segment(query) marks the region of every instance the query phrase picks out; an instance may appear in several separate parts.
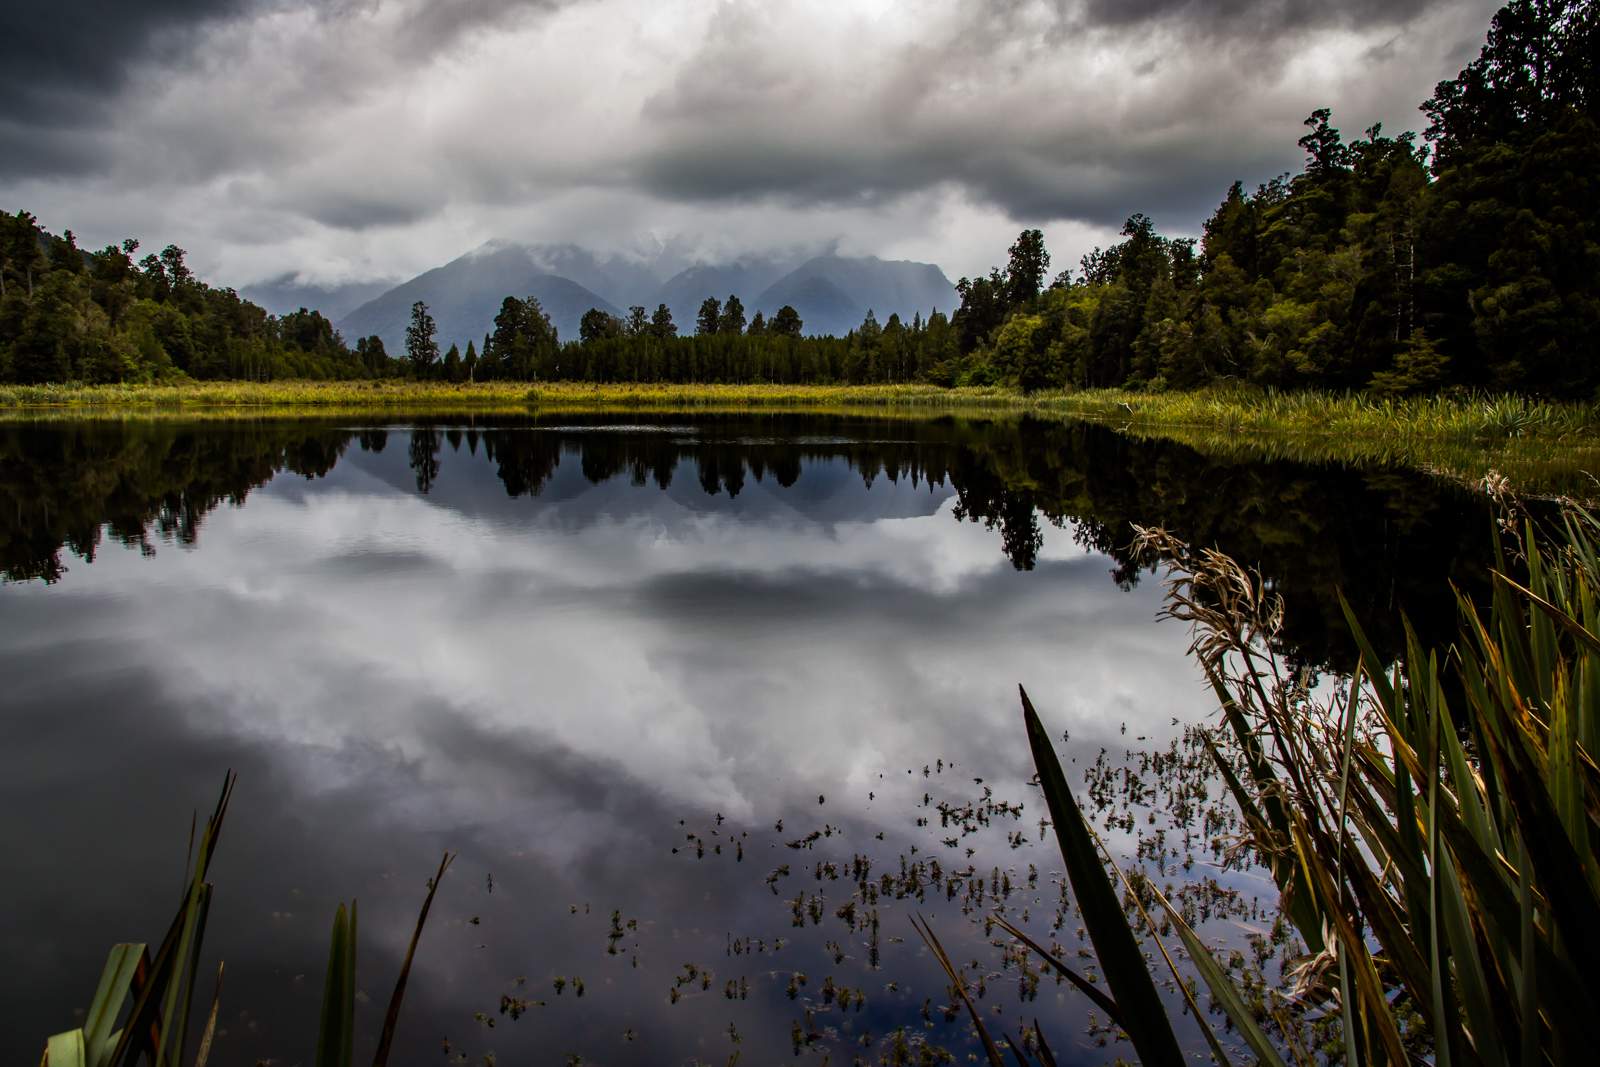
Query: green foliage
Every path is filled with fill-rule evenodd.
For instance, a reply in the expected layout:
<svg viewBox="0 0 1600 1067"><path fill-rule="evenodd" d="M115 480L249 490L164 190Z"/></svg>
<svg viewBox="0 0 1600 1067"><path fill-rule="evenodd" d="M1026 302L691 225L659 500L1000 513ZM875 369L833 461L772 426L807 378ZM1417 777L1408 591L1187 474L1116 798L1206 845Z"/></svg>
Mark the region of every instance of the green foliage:
<svg viewBox="0 0 1600 1067"><path fill-rule="evenodd" d="M50 1037L42 1067L131 1067L143 1057L153 1067L180 1067L184 1061L184 1048L213 887L205 879L232 793L235 776L227 775L217 806L200 835L192 871L186 871L184 901L153 958L146 944L120 944L112 947L82 1028ZM204 1067L217 1015L217 1000L215 996L193 1067ZM222 971L218 968L217 997L220 993ZM122 1027L114 1029L118 1017L123 1019Z"/></svg>
<svg viewBox="0 0 1600 1067"><path fill-rule="evenodd" d="M1369 383L1368 391L1379 397L1390 397L1428 390L1442 382L1447 375L1448 357L1439 352L1422 327L1414 329L1407 347L1396 354L1392 370L1376 373Z"/></svg>
<svg viewBox="0 0 1600 1067"><path fill-rule="evenodd" d="M344 903L339 903L334 920L327 967L315 1067L352 1067L353 1056L356 934L356 903L352 901L348 915Z"/></svg>
<svg viewBox="0 0 1600 1067"><path fill-rule="evenodd" d="M1247 190L1236 182L1206 225L1199 246L1161 237L1142 214L1129 218L1120 244L1085 255L1076 284L1065 271L1042 296L1029 283L1043 246L1024 230L1006 272L958 283L960 346L1005 381L1035 387L1191 387L1233 380L1287 389L1363 389L1387 396L1458 386L1588 399L1600 386L1600 129L1593 118L1600 50L1600 9L1594 0L1516 0L1497 14L1481 56L1425 103L1433 155L1410 132L1391 139L1376 124L1360 139L1345 141L1325 108L1306 119L1306 168ZM1023 360L1006 320L1039 316L1061 289L1073 292L1084 321L1045 320L1055 332ZM1058 341L1062 358L1039 360Z"/></svg>
<svg viewBox="0 0 1600 1067"><path fill-rule="evenodd" d="M1282 1044L1300 1063L1310 1063L1292 1016L1323 1030L1323 1048L1354 1067L1416 1063L1566 1066L1590 1061L1589 1031L1600 996L1592 961L1600 950L1600 780L1590 755L1600 743L1600 519L1572 510L1553 546L1541 544L1531 521L1516 545L1526 585L1506 575L1511 562L1500 554L1488 615L1459 593L1460 640L1448 649L1427 649L1409 629L1403 656L1379 657L1345 606L1362 655L1357 671L1322 697L1278 662L1271 649L1285 606L1266 581L1217 550L1197 551L1162 530L1139 530L1138 547L1170 562L1165 616L1191 625L1192 649L1220 702L1222 723L1203 742L1245 824L1242 841L1279 886L1281 911L1309 950L1286 995L1238 982L1154 884L1127 879L1079 811L1049 738L1024 691L1024 723L1069 878L1113 1003L1091 997L1129 1037L1145 1064L1181 1061L1172 1027L1147 968L1147 943L1161 953L1217 1063L1229 1063L1165 945L1168 927L1179 936L1192 967L1260 1063L1283 1066ZM992 1063L1003 1062L931 930L918 927L966 1003ZM998 917L995 922L1081 988L1088 987L1067 965ZM1161 905L1166 920L1158 931L1143 898ZM1107 864L1126 889L1119 901Z"/></svg>
<svg viewBox="0 0 1600 1067"><path fill-rule="evenodd" d="M773 317L767 331L775 336L798 338L801 334L803 323L798 313L792 306L784 305Z"/></svg>
<svg viewBox="0 0 1600 1067"><path fill-rule="evenodd" d="M323 379L391 376L396 371L377 337L361 339L353 352L323 315L304 309L277 318L228 289L213 288L196 279L185 263L185 252L173 245L134 264L138 242L131 239L92 253L79 249L70 230L58 238L41 230L32 214L0 212L0 379L21 384L72 381L87 383L134 383L185 379Z"/></svg>
<svg viewBox="0 0 1600 1067"><path fill-rule="evenodd" d="M854 383L922 382L942 386L1012 385L1024 390L1125 388L1145 392L1242 382L1281 390L1370 391L1383 398L1454 387L1590 400L1600 387L1600 131L1593 114L1600 63L1600 0L1514 0L1496 14L1480 56L1422 105L1431 122L1421 145L1413 132L1387 138L1378 124L1348 141L1322 108L1305 120L1305 168L1247 189L1235 181L1197 240L1164 238L1143 213L1128 218L1120 242L1082 257L1078 278L1064 270L1045 288L1050 258L1039 229L1021 231L1004 267L958 282L959 308L893 329L870 320L844 338L804 338L793 307L750 323L737 297L704 301L690 337L681 338L666 304L619 319L590 309L575 344L564 345L536 300L507 296L473 368L442 368L426 319L408 330L407 374L428 380ZM0 216L0 376L17 383L150 381L173 377L253 379L377 377L398 372L376 338L360 339L353 353L315 311L273 318L227 289L212 289L195 279L175 245L133 263L136 241L85 254L69 232L52 237L26 212Z"/></svg>
<svg viewBox="0 0 1600 1067"><path fill-rule="evenodd" d="M550 378L551 369L557 365L558 332L539 301L531 296L525 299L506 296L494 320L494 329L479 355L477 380L541 380Z"/></svg>
<svg viewBox="0 0 1600 1067"><path fill-rule="evenodd" d="M420 377L428 377L439 354L439 347L436 341L437 327L426 304L419 300L412 305L410 322L406 331L406 354L413 371Z"/></svg>
<svg viewBox="0 0 1600 1067"><path fill-rule="evenodd" d="M702 336L715 334L720 331L721 319L721 302L713 297L707 297L702 303L696 321L696 334Z"/></svg>
<svg viewBox="0 0 1600 1067"><path fill-rule="evenodd" d="M740 334L744 332L746 327L746 317L742 303L736 295L730 295L723 306L717 325L718 332L726 334Z"/></svg>
<svg viewBox="0 0 1600 1067"><path fill-rule="evenodd" d="M154 958L145 944L113 945L81 1028L49 1037L41 1067L134 1067L142 1060L152 1067L184 1067L186 1037L213 886L204 881L237 777L227 774L219 801L199 840L192 875L186 871L185 901ZM334 918L315 1062L318 1067L350 1067L353 1061L355 985L356 907L353 900L348 912L341 902ZM437 890L455 855L446 854L429 886L387 1013L372 1067L386 1067L415 951ZM223 966L219 964L213 1001L190 1067L206 1067L220 1007Z"/></svg>

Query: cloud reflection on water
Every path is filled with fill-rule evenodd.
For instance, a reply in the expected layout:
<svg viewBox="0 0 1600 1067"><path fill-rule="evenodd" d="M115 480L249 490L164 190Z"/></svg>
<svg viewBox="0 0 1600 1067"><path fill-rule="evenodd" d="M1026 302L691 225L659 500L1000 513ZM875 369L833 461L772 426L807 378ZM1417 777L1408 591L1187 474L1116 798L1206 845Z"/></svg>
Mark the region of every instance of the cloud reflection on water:
<svg viewBox="0 0 1600 1067"><path fill-rule="evenodd" d="M202 804L224 765L244 769L236 817L216 865L220 904L212 948L238 962L238 1002L258 1005L262 1034L239 1021L218 1049L225 1063L308 1048L331 901L357 892L363 900L364 988L380 1001L431 853L464 850L418 965L404 1063L437 1058L438 1028L477 1055L560 1038L596 1060L683 1061L720 1030L723 1003L666 1006L667 975L689 957L717 954L735 921L757 936L787 935L787 908L760 884L769 866L796 858L776 844L773 821L800 813L845 828L848 844L886 858L937 835L910 825L927 782L903 772L941 757L1014 792L1031 771L1014 704L1019 680L1088 753L1126 722L1154 738L1208 710L1177 627L1152 625L1158 589L1119 590L1065 530L1048 529L1035 571L1014 571L991 530L952 518L953 492L878 480L870 490L838 460L808 463L793 488L750 482L736 499L705 494L686 470L665 491L615 478L592 486L565 463L540 497L511 500L484 459L446 450L433 495L410 493L403 449L351 456L317 482L281 476L242 507L213 512L195 550L105 553L57 587L9 586L0 600L6 765L82 759L133 798L98 828L77 804L52 811L37 800L95 788L73 770L6 789L37 821L7 827L7 845L40 855L37 876L4 891L10 906L38 916L56 891L98 917L69 936L36 929L7 943L60 936L66 968L32 997L53 1032L108 941L131 935L98 880L61 883L74 862L63 842L156 841L125 858L152 937L174 872L175 811ZM556 1013L472 1033L471 1012L489 1010L515 973L607 973L618 983ZM575 934L568 898L647 917L638 970L604 957L599 933ZM686 863L668 848L718 811L750 834L750 863ZM773 988L735 1006L748 1055L786 1055L790 1006ZM940 984L908 945L891 945L878 985L897 975L916 997L876 997L871 1016L908 1022ZM630 1024L652 1041L601 1055ZM816 945L783 950L814 970Z"/></svg>

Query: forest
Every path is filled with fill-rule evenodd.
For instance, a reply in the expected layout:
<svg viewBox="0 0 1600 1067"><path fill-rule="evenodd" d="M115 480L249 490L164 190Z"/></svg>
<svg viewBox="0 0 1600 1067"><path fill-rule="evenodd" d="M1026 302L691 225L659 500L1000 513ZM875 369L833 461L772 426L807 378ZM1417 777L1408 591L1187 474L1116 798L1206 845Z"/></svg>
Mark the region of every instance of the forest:
<svg viewBox="0 0 1600 1067"><path fill-rule="evenodd" d="M1589 400L1600 384L1600 133L1592 113L1600 55L1600 16L1594 0L1515 0L1496 13L1479 57L1422 104L1427 129L1390 138L1378 124L1347 140L1324 108L1306 119L1304 168L1249 189L1236 181L1197 238L1166 238L1144 214L1127 219L1120 242L1052 275L1041 230L1025 230L987 277L960 279L961 306L952 313L865 321L842 338L808 336L792 307L747 321L738 298L707 298L695 323L680 331L667 309L632 308L625 319L590 310L577 337L562 341L537 300L507 296L484 343L441 353L427 306L415 305L404 352L390 355L376 336L349 342L316 310L278 316L193 276L176 245L136 261L137 241L84 252L70 230L53 236L28 212L0 213L0 377L13 382L402 377L437 380L1010 384L1026 389L1116 387L1148 391L1240 382L1281 389L1361 390L1387 396L1459 388Z"/></svg>

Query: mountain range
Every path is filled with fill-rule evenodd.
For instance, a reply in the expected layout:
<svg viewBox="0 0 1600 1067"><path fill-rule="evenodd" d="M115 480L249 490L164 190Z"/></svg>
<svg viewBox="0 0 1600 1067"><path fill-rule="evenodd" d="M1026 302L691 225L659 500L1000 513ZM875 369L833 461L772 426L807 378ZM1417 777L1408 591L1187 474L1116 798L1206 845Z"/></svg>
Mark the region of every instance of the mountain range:
<svg viewBox="0 0 1600 1067"><path fill-rule="evenodd" d="M954 287L937 265L830 253L809 257L743 257L728 264L691 264L663 278L649 264L619 256L602 257L573 245L527 245L494 240L446 264L380 292L383 282L332 288L300 286L289 277L240 290L275 314L305 306L323 311L351 343L357 337L378 334L391 354L401 354L413 302L425 301L438 325L441 349L484 339L505 296L537 297L564 340L577 339L580 317L592 307L622 317L629 306L642 306L651 312L662 302L670 308L680 334L691 334L703 299L737 296L751 319L758 309L769 318L785 304L797 309L807 334L843 334L859 326L870 308L880 323L896 312L905 320L939 309L949 313L960 303Z"/></svg>

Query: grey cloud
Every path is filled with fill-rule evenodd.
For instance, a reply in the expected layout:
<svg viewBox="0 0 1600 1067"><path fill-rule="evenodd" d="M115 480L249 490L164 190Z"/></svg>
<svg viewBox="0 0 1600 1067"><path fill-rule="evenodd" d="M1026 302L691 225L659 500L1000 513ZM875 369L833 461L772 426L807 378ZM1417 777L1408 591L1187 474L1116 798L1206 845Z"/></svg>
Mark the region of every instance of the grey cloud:
<svg viewBox="0 0 1600 1067"><path fill-rule="evenodd" d="M671 24L628 30L644 0L387 0L380 14L374 0L161 0L141 6L71 0L12 19L19 28L0 43L0 186L65 177L24 205L34 210L117 198L101 215L118 218L141 196L154 216L173 203L193 204L174 235L200 255L279 245L257 277L302 270L308 254L336 277L410 274L488 238L628 242L627 234L739 227L716 254L732 256L779 239L791 244L923 224L919 202L1038 224L1067 219L1114 228L1135 210L1190 231L1237 177L1251 183L1300 164L1298 119L1324 105L1347 130L1403 123L1437 78L1451 75L1476 49L1494 0L1019 0L890 12L877 34L797 4L731 1Z"/></svg>
<svg viewBox="0 0 1600 1067"><path fill-rule="evenodd" d="M1300 29L1354 23L1367 26L1404 23L1442 0L1258 0L1086 0L1085 21L1092 25L1127 26L1164 18L1177 18L1220 34L1291 32Z"/></svg>
<svg viewBox="0 0 1600 1067"><path fill-rule="evenodd" d="M653 193L670 199L715 201L775 199L799 208L816 205L874 207L940 183L958 183L976 199L996 204L1020 220L1080 219L1104 225L1119 225L1134 211L1191 215L1213 208L1231 180L1278 166L1300 155L1290 142L1277 156L1237 149L1225 158L1208 158L1204 151L1177 154L1165 160L1142 160L1108 146L1103 154L1069 143L1014 145L1003 131L973 132L970 137L870 148L842 142L827 151L797 143L754 152L736 137L720 137L712 142L675 142L642 161L636 179Z"/></svg>
<svg viewBox="0 0 1600 1067"><path fill-rule="evenodd" d="M1441 7L1483 6L1439 0L1309 2L1305 0L1092 0L1058 3L998 3L971 12L935 40L905 48L886 61L892 73L870 88L821 86L744 46L748 28L736 19L712 25L697 57L684 65L676 82L645 103L644 116L672 132L636 158L633 180L656 196L685 201L774 201L790 207L874 207L932 187L952 184L1019 219L1036 222L1067 218L1116 227L1134 211L1196 219L1213 208L1233 179L1259 180L1302 160L1285 115L1268 116L1282 93L1265 93L1307 49L1307 34L1317 30L1407 28ZM1125 47L1144 33L1171 40L1173 49L1141 55L1135 68L1080 86L1074 99L1053 106L1025 100L1018 90L1024 68L1080 63L1086 49ZM859 90L832 127L827 120L828 92L847 92ZM1393 40L1362 57L1374 66L1394 61ZM986 102L958 88L963 82L985 84Z"/></svg>
<svg viewBox="0 0 1600 1067"><path fill-rule="evenodd" d="M1053 0L1048 4L1057 32L1086 27L1127 27L1163 20L1181 20L1185 24L1224 36L1247 36L1254 38L1305 29L1350 24L1367 26L1403 23L1448 0L1080 0ZM1033 14L1038 5L1022 0L1005 0L987 5L977 11L975 19L999 26L1014 26Z"/></svg>
<svg viewBox="0 0 1600 1067"><path fill-rule="evenodd" d="M334 190L298 203L297 210L307 217L334 228L357 231L373 227L402 225L416 222L433 214L441 205L439 198L420 190L383 195L382 191L364 188Z"/></svg>
<svg viewBox="0 0 1600 1067"><path fill-rule="evenodd" d="M113 124L138 67L177 68L192 63L205 40L203 30L281 12L307 8L332 25L373 7L366 0L64 0L60 3L11 5L0 28L0 176L46 176L105 171L109 148L100 135ZM418 67L472 31L501 23L527 12L558 8L565 0L425 0L399 22L387 47L390 61L402 66ZM356 209L333 209L331 225L346 227L413 221L415 214ZM336 96L347 71L306 72L307 90Z"/></svg>
<svg viewBox="0 0 1600 1067"><path fill-rule="evenodd" d="M126 85L130 70L136 63L173 54L190 31L208 21L232 17L245 10L252 0L64 0L58 3L10 4L0 29L0 175L80 173L101 169L99 146L75 134L75 130L106 123L109 106Z"/></svg>
<svg viewBox="0 0 1600 1067"><path fill-rule="evenodd" d="M0 36L0 113L16 121L41 126L82 120L98 114L98 103L122 88L130 65L171 51L178 35L206 21L238 15L252 0L94 0L62 0L56 3L10 4Z"/></svg>

